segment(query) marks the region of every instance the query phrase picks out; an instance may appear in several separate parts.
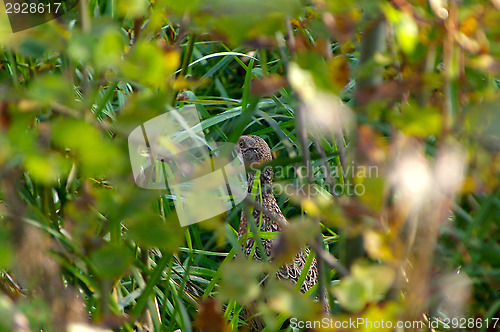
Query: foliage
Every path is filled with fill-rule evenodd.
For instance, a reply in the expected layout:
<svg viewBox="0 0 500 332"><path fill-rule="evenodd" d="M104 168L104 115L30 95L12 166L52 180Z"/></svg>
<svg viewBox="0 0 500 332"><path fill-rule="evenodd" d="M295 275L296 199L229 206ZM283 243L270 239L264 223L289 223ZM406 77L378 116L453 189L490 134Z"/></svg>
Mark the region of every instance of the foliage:
<svg viewBox="0 0 500 332"><path fill-rule="evenodd" d="M253 1L80 0L80 6L58 20L14 34L7 33L5 14L0 20L0 290L0 329L9 330L77 331L102 328L123 331L143 330L224 331L246 327L242 306L254 303L269 331L291 331L295 321L318 321L325 317L318 299L326 295L330 303L329 320L340 323L359 318L375 321L422 321L429 327L446 330L450 317L464 318L482 322L466 328L489 329L500 315L500 187L499 133L500 13L498 1L456 0L445 1L299 0ZM291 226L280 236L280 253L308 244L313 247L321 267L322 281L304 296L287 283L270 280L260 285L262 273L276 271L279 259L261 264L233 259L240 249L237 234L241 205L218 217L181 229L171 192L136 187L129 164L127 136L137 126L176 107L196 105L207 140L234 143L242 133L262 136L273 149L277 200Z"/></svg>

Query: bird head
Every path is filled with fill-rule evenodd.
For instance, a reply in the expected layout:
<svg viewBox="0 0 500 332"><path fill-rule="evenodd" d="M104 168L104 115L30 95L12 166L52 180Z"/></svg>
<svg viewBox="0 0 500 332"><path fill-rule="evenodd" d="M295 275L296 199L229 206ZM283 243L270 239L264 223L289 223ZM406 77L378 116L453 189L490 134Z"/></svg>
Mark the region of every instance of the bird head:
<svg viewBox="0 0 500 332"><path fill-rule="evenodd" d="M257 136L253 135L244 135L239 138L238 143L239 148L243 157L244 162L246 166L250 166L256 163L258 164L264 162L272 160L271 150L266 142L261 138Z"/></svg>

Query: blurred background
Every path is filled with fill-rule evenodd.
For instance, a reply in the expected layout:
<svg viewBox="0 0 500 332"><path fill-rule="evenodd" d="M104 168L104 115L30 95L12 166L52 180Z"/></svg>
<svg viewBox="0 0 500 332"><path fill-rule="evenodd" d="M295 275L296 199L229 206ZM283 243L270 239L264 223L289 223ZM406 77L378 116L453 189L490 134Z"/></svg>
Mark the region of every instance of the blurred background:
<svg viewBox="0 0 500 332"><path fill-rule="evenodd" d="M496 331L500 326L500 78L500 1L496 0L238 0L81 0L71 9L70 2L61 2L66 14L36 27L13 33L7 14L8 0L0 14L0 324L1 331L223 331L250 330L241 308L254 303L269 331L302 331L296 322L328 321L330 325L315 326L317 330L332 330L353 319L373 322L344 330L377 331L375 323L386 321L385 330L469 330ZM274 189L278 204L291 225L280 235L280 252L289 254L306 245L313 246L320 267L320 282L304 295L287 283L271 280L260 286L261 274L279 266L279 259L265 264L234 259L239 249L237 234L243 203L212 219L181 228L175 208L176 196L169 190L148 190L136 186L129 160L128 135L143 123L170 110L192 105L197 109L206 141L235 143L241 134L262 136L274 154ZM318 299L329 302L329 313L324 313ZM398 329L397 322L410 322Z"/></svg>

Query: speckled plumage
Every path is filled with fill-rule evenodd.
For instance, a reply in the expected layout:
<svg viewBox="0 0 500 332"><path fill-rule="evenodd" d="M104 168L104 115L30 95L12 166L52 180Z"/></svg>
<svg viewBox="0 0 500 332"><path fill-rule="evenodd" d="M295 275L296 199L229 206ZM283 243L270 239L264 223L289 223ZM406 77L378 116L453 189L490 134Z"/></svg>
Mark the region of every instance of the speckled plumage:
<svg viewBox="0 0 500 332"><path fill-rule="evenodd" d="M244 161L246 167L251 169L247 173L248 181L248 192L251 193L255 176L255 171L251 170L252 164L257 164L272 160L270 148L264 140L257 136L249 135L247 136L241 136L238 142ZM262 191L262 195L256 195L256 201L259 205L262 198L262 205L265 209L276 213L284 218L272 191L272 186L273 172L271 167L265 167L261 172L260 178ZM277 271L276 277L280 279L288 279L293 282L296 283L302 271L303 267L310 252L309 248L299 251L293 261L286 264ZM259 210L253 210L251 219L258 225L261 225L260 230L264 232L281 232L281 225L275 222L264 213L261 214ZM317 263L315 258L311 265L305 280L301 287L301 291L305 292L313 286L317 281ZM248 218L243 210L241 216L238 234L238 239L247 232L248 224ZM265 254L270 258L274 239L270 239L262 239ZM244 252L247 257L251 254L254 243L254 238L248 238L243 248ZM262 260L261 253L255 248L253 258L257 260Z"/></svg>

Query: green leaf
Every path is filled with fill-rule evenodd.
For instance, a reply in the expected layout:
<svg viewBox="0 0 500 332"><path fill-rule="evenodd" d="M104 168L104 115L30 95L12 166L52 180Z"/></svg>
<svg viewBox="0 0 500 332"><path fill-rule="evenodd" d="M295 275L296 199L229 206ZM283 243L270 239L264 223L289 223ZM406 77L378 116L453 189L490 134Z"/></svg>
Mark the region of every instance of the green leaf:
<svg viewBox="0 0 500 332"><path fill-rule="evenodd" d="M34 38L23 39L19 48L20 53L25 55L29 57L38 57L43 56L44 52L46 52L47 48L48 45L47 45L39 40Z"/></svg>
<svg viewBox="0 0 500 332"><path fill-rule="evenodd" d="M126 224L129 230L128 234L132 240L136 241L140 246L151 247L155 247L164 249L168 252L174 252L178 251L180 246L184 243L184 230L182 229L177 221L173 220L164 221L157 215L151 212L142 213L134 219L127 222Z"/></svg>
<svg viewBox="0 0 500 332"><path fill-rule="evenodd" d="M123 16L127 16L133 18L141 17L147 14L147 9L150 3L148 0L118 0L117 3L118 13Z"/></svg>
<svg viewBox="0 0 500 332"><path fill-rule="evenodd" d="M115 174L120 171L125 163L125 157L118 148L107 139L103 138L101 133L94 127L82 121L71 119L62 119L54 121L51 132L54 144L64 149L68 149L75 154L81 162L83 170L90 176L101 176L109 174Z"/></svg>
<svg viewBox="0 0 500 332"><path fill-rule="evenodd" d="M353 265L351 275L341 280L340 284L333 287L332 292L337 298L339 302L343 307L352 312L360 312L367 304L379 301L385 294L394 281L395 273L393 269L387 266L381 265L368 265L365 263L359 262Z"/></svg>
<svg viewBox="0 0 500 332"><path fill-rule="evenodd" d="M421 137L439 134L442 128L442 117L441 112L438 108L430 107L421 108L412 102L404 107L401 113L394 114L390 117L390 121L393 122L396 127L406 134Z"/></svg>
<svg viewBox="0 0 500 332"><path fill-rule="evenodd" d="M471 106L470 110L466 113L466 127L477 141L488 150L493 151L500 151L500 136L498 128L500 127L500 112L498 112L498 104L500 100L500 95L496 93L489 96L483 102Z"/></svg>
<svg viewBox="0 0 500 332"><path fill-rule="evenodd" d="M167 80L178 68L180 64L180 56L178 52L174 51L165 51L146 41L141 41L136 44L126 58L126 60L121 67L123 74L131 79L149 86L158 87L164 87Z"/></svg>
<svg viewBox="0 0 500 332"><path fill-rule="evenodd" d="M116 66L122 61L122 53L124 49L125 44L125 40L123 35L118 29L109 27L102 32L97 41L93 46L93 55L95 64L98 69L104 69Z"/></svg>
<svg viewBox="0 0 500 332"><path fill-rule="evenodd" d="M35 78L31 84L27 93L30 98L37 101L42 104L47 106L53 103L59 103L65 105L73 105L75 97L72 84L68 84L67 79L60 75L51 75L47 74Z"/></svg>
<svg viewBox="0 0 500 332"><path fill-rule="evenodd" d="M400 11L388 4L383 6L386 16L389 22L393 24L398 45L405 54L412 55L418 43L418 28L417 24L413 18L410 14L406 12Z"/></svg>
<svg viewBox="0 0 500 332"><path fill-rule="evenodd" d="M9 267L12 261L13 256L12 249L10 243L10 232L2 225L0 228L0 270L3 270Z"/></svg>
<svg viewBox="0 0 500 332"><path fill-rule="evenodd" d="M26 156L25 165L27 172L32 176L34 180L47 185L55 184L60 177L64 174L68 173L71 166L68 160L65 159L61 156L55 153L51 153L44 156L35 154Z"/></svg>
<svg viewBox="0 0 500 332"><path fill-rule="evenodd" d="M121 246L113 244L106 244L91 254L90 258L100 276L104 278L114 278L118 277L127 271L133 261L133 256L126 249Z"/></svg>
<svg viewBox="0 0 500 332"><path fill-rule="evenodd" d="M262 265L260 262L245 260L236 260L223 265L222 277L220 295L224 300L236 299L242 303L248 303L257 297L261 291L259 284L259 277L262 272Z"/></svg>

